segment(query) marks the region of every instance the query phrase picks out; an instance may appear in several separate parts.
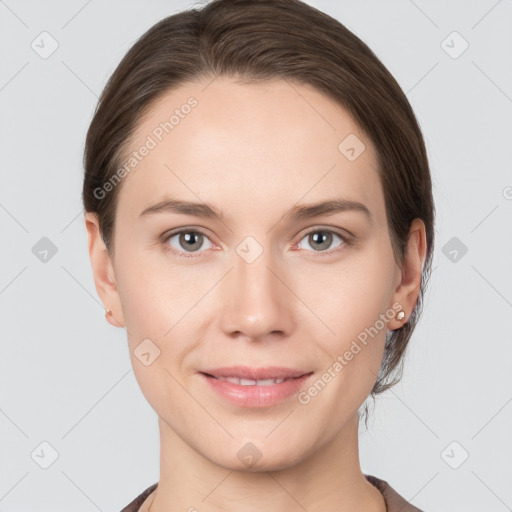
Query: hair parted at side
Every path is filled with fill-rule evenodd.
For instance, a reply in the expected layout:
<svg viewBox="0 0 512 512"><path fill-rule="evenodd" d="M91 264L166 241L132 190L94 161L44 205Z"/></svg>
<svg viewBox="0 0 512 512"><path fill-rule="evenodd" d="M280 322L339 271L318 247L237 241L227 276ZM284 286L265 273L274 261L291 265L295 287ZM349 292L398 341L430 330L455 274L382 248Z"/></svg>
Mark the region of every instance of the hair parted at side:
<svg viewBox="0 0 512 512"><path fill-rule="evenodd" d="M401 380L404 353L421 312L425 290L430 276L434 239L434 206L430 173L425 146L420 128L407 98L394 78L366 44L337 20L298 0L214 0L199 8L184 11L161 20L140 37L123 58L103 90L87 134L84 155L83 203L85 211L98 213L101 234L110 254L113 258L116 206L122 183L100 198L95 192L114 176L121 164L139 120L162 95L188 82L230 75L242 83L279 79L313 86L345 108L376 148L379 166L377 170L383 188L390 235L397 264L401 265L411 224L416 217L426 223L427 255L422 274L420 294L415 308L402 328L389 332L379 375L371 393L372 398Z"/></svg>

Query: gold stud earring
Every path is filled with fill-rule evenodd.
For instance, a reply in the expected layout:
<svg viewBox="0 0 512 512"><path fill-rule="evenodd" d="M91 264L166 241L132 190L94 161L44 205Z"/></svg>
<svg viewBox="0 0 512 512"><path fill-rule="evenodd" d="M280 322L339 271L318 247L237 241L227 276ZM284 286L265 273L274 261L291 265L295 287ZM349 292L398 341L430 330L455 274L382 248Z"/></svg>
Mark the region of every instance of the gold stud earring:
<svg viewBox="0 0 512 512"><path fill-rule="evenodd" d="M398 312L396 317L398 321L399 320L403 320L405 317L405 312L402 310Z"/></svg>
<svg viewBox="0 0 512 512"><path fill-rule="evenodd" d="M113 312L109 309L106 309L105 312L106 315L111 315L112 313Z"/></svg>

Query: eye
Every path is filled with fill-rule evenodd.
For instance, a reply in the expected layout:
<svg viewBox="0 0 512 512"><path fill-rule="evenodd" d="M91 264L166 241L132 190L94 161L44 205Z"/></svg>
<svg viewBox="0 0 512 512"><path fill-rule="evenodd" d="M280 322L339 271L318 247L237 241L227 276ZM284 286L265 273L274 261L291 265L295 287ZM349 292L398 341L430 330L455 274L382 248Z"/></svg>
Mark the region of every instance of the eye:
<svg viewBox="0 0 512 512"><path fill-rule="evenodd" d="M164 249L172 252L180 256L187 257L195 257L192 255L187 255L186 253L198 253L206 240L210 243L210 249L213 245L206 235L199 231L190 229L189 229L169 234L162 236L162 241Z"/></svg>
<svg viewBox="0 0 512 512"><path fill-rule="evenodd" d="M198 230L192 229L181 229L183 230L162 235L161 242L164 250L169 251L178 256L189 258L199 256L206 240L210 245L205 249L215 247L206 234ZM344 236L328 229L317 228L317 229L308 233L301 239L297 245L300 250L306 245L310 246L312 252L319 253L314 256L321 256L323 252L328 255L343 250L344 247L350 245L350 240ZM332 250L331 247L336 237L342 242Z"/></svg>
<svg viewBox="0 0 512 512"><path fill-rule="evenodd" d="M306 240L307 245L308 243L314 252L327 253L329 254L340 250L339 248L349 244L349 241L339 234L331 230L317 228L316 230L310 232L298 242L298 247L302 248L305 244L301 241ZM333 242L335 236L343 242L333 250L328 250Z"/></svg>

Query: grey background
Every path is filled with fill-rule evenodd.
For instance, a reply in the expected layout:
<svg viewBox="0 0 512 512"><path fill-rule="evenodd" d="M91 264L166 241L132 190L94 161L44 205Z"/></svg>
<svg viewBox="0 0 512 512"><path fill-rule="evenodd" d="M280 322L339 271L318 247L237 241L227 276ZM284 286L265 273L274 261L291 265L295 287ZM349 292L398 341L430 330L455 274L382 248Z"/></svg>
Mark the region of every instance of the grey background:
<svg viewBox="0 0 512 512"><path fill-rule="evenodd" d="M1 154L0 220L2 229L0 291L2 345L0 414L2 461L0 481L0 511L118 511L159 477L159 445L156 415L141 394L131 368L124 331L108 325L92 279L80 197L82 173L81 161L85 134L101 90L126 51L142 33L161 18L193 5L188 1L52 1L0 0L1 63L0 86L1 116L0 126ZM361 460L363 471L388 481L403 496L425 511L511 511L512 341L510 331L512 312L512 173L511 169L512 101L512 0L452 1L313 1L308 2L340 20L372 48L404 89L422 126L431 163L437 212L434 269L422 319L409 346L403 381L379 400L368 432L361 432ZM56 51L44 60L30 45L34 41L48 50L51 42L37 37L45 30L59 43ZM40 260L46 236L58 250ZM451 33L456 30L470 46L460 55L464 42ZM59 456L46 470L40 466L51 462L52 448Z"/></svg>

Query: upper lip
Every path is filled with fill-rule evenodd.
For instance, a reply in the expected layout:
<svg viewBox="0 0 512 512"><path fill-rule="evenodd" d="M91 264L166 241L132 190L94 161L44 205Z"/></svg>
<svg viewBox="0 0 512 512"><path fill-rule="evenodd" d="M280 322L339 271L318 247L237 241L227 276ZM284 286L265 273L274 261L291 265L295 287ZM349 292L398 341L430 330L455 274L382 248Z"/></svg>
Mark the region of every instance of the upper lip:
<svg viewBox="0 0 512 512"><path fill-rule="evenodd" d="M234 377L236 378L258 380L273 379L280 379L300 377L311 372L302 370L283 367L272 366L264 367L251 367L238 365L236 366L225 367L206 370L200 372L219 378Z"/></svg>

